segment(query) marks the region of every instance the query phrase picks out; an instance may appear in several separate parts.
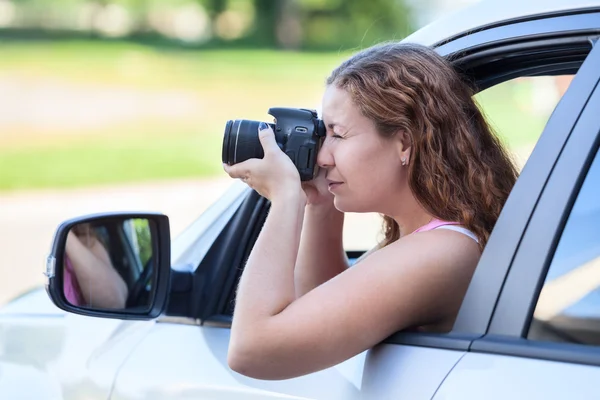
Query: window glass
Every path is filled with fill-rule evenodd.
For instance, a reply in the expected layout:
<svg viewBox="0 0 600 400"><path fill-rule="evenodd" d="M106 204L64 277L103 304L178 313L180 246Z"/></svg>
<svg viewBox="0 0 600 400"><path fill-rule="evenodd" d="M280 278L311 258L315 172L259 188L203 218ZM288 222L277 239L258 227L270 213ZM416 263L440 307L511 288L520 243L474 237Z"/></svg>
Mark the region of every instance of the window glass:
<svg viewBox="0 0 600 400"><path fill-rule="evenodd" d="M479 93L475 97L491 126L513 155L515 161L520 169L523 167L541 134L552 112L570 85L573 75L522 77L504 82Z"/></svg>
<svg viewBox="0 0 600 400"><path fill-rule="evenodd" d="M528 335L529 339L591 344L600 344L600 153L598 153L589 170L569 216L550 266L534 312L532 323Z"/></svg>
<svg viewBox="0 0 600 400"><path fill-rule="evenodd" d="M501 83L477 94L475 98L491 126L512 154L519 169L523 167L543 130L551 114L567 89L572 79L572 75L555 76L521 77ZM377 214L356 214L348 213L345 220L344 231L344 246L347 251L364 251L372 248L383 238L382 231L382 218Z"/></svg>

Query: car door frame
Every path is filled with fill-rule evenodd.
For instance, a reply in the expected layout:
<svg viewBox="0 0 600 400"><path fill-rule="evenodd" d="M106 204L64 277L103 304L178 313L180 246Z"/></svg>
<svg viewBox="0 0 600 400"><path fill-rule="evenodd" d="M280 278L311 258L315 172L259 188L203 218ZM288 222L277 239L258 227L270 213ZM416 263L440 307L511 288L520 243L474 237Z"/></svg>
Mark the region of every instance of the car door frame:
<svg viewBox="0 0 600 400"><path fill-rule="evenodd" d="M538 298L563 231L588 171L600 148L600 65L600 45L597 37L595 45L586 62L585 77L577 82L579 91L591 91L589 98L569 136L568 140L554 166L525 231L495 308L487 334L472 344L471 351L478 352L527 357L600 366L600 348L596 346L570 343L546 342L531 340L526 338ZM587 89L580 86L588 84Z"/></svg>
<svg viewBox="0 0 600 400"><path fill-rule="evenodd" d="M468 350L473 342L486 333L499 295L522 236L548 176L578 116L569 114L574 112L578 95L583 105L587 98L570 87L555 112L543 133L528 163L510 195L487 245L466 295L454 330L447 334L409 333L400 332L387 339L385 343L413 345L447 349ZM230 311L236 284L252 244L256 238L268 210L268 202L263 202L249 191L239 209L221 232L211 249L203 257L198 267L189 269L193 276L193 281L186 289L186 295L180 297L178 304L193 304L191 308L177 314L168 311L167 315L191 316L206 325L231 326ZM587 39L589 35L600 31L600 10L588 11L579 15L562 14L545 18L546 23L540 23L539 17L533 22L529 19L493 27L441 42L436 49L440 54L447 57L461 70L475 74L481 81L486 78L484 87L512 77L499 75L497 71L485 71L485 60L497 59L503 55L546 45L561 46L571 46ZM570 60L570 64L563 65L562 70L574 72L582 63ZM231 253L228 248L233 242L242 244ZM559 24L562 30L559 34L548 28ZM488 287L485 291L481 292L481 281ZM567 116L559 122L555 114ZM548 71L542 70L535 72L541 74ZM572 84L581 79L576 77Z"/></svg>
<svg viewBox="0 0 600 400"><path fill-rule="evenodd" d="M593 65L581 70L588 58L588 54L579 62L567 59L562 67L559 58L546 66L553 72L576 73L572 83L555 109L517 181L501 213L479 262L462 304L453 331L447 334L408 333L400 332L387 339L385 343L413 345L458 350L470 350L473 343L487 333L493 315L502 289L530 219L544 188L546 182L577 120L593 89L586 86L591 78ZM528 49L575 46L587 41L591 48L591 38L600 33L600 14L597 10L591 13L547 17L542 24L538 18L533 25L527 21L486 30L466 36L460 36L454 41L441 43L438 52L452 60L459 69L478 77L483 84L478 87L483 89L521 74L518 68L510 74L503 74L499 71L485 71L485 60L501 59L502 54L506 55ZM537 70L533 64L531 74L535 75L547 72L544 68ZM561 31L557 33L548 28L555 26L560 27Z"/></svg>

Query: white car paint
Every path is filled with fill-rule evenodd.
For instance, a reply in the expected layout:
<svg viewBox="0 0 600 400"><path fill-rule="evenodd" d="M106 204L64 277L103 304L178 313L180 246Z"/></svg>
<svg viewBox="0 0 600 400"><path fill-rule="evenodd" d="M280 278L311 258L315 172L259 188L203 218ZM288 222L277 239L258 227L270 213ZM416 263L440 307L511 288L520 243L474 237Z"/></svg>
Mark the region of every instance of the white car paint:
<svg viewBox="0 0 600 400"><path fill-rule="evenodd" d="M438 350L405 346L379 346L372 351L363 353L334 367L298 378L280 381L269 381L252 379L231 371L225 363L229 338L229 329L216 327L180 326L169 324L158 324L139 346L120 372L115 385L114 400L168 399L220 399L293 398L328 399L383 399L387 398L430 399L443 378L462 356L462 352ZM375 365L386 370L384 381L374 374L376 370L368 365ZM190 354L202 355L201 359L193 358Z"/></svg>
<svg viewBox="0 0 600 400"><path fill-rule="evenodd" d="M5 399L75 400L88 399L108 399L119 368L154 325L154 321L144 322L100 319L65 313L50 303L45 291L40 289L31 292L2 309L0 315L0 398Z"/></svg>
<svg viewBox="0 0 600 400"><path fill-rule="evenodd" d="M471 33L492 24L496 25L510 20L524 18L537 15L563 11L598 7L598 0L572 0L568 1L562 0L492 0L478 2L466 8L457 11L437 20L422 28L405 38L403 42L411 42L431 46L443 40L467 33Z"/></svg>
<svg viewBox="0 0 600 400"><path fill-rule="evenodd" d="M598 387L600 379L600 367L590 366L507 356L484 354L470 353L465 355L442 385L433 400L469 400L492 399L528 399L532 398L550 400L579 399L596 399L600 397Z"/></svg>

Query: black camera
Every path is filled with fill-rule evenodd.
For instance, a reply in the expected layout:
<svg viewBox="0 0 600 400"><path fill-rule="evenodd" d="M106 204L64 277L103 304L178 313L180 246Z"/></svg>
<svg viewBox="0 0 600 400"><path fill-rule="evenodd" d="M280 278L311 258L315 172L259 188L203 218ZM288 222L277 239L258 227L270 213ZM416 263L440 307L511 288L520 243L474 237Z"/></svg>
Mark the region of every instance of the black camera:
<svg viewBox="0 0 600 400"><path fill-rule="evenodd" d="M323 121L318 118L316 111L307 109L289 108L270 108L268 113L274 117L276 124L268 124L274 131L277 144L288 156L298 169L302 181L312 180L317 172L316 163L317 154L326 131ZM243 120L228 120L225 127L222 151L222 161L230 165L242 162L251 158L263 158L264 154L262 146L258 137L258 127L261 121Z"/></svg>

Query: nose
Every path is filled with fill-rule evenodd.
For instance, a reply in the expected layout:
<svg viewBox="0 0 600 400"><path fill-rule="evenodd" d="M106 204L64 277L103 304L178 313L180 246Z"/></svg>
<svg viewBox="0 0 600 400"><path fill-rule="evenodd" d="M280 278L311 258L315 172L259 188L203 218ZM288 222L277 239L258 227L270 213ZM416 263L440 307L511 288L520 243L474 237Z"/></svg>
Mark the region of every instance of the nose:
<svg viewBox="0 0 600 400"><path fill-rule="evenodd" d="M317 155L317 165L321 168L326 168L331 167L335 164L332 152L328 145L327 140L324 140L319 151Z"/></svg>

